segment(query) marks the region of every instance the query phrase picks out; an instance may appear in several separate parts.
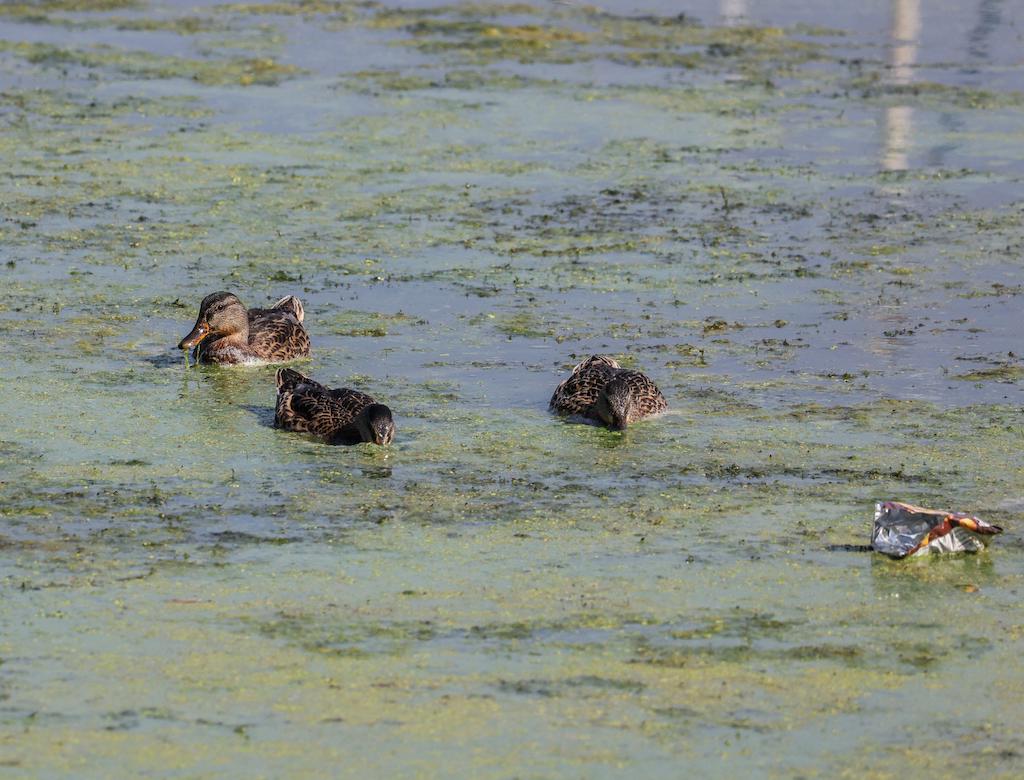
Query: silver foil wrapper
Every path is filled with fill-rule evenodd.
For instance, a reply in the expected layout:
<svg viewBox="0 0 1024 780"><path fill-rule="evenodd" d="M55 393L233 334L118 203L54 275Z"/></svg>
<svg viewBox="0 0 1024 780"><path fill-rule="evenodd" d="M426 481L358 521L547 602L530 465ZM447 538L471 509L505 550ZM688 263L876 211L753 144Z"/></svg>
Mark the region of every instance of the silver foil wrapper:
<svg viewBox="0 0 1024 780"><path fill-rule="evenodd" d="M871 543L872 549L894 558L942 553L978 552L987 545L987 537L1002 532L1002 528L966 514L927 509L904 503L892 501L876 503Z"/></svg>

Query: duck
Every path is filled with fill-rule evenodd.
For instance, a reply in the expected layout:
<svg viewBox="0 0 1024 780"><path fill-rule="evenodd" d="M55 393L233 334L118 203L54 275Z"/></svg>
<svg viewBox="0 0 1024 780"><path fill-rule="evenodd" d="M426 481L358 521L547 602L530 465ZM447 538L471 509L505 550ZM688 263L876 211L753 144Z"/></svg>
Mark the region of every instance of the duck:
<svg viewBox="0 0 1024 780"><path fill-rule="evenodd" d="M225 364L285 362L310 355L310 339L302 324L304 317L304 309L299 299L293 295L285 296L268 308L247 309L236 295L230 292L220 291L206 296L201 302L198 317L192 331L178 343L178 348L184 350L194 349L197 362Z"/></svg>
<svg viewBox="0 0 1024 780"><path fill-rule="evenodd" d="M580 416L604 425L613 430L623 430L640 419L663 412L668 408L665 398L652 380L641 372L622 368L618 362L611 357L603 355L592 355L574 367L571 375L557 386L551 398L549 409L557 414Z"/></svg>
<svg viewBox="0 0 1024 780"><path fill-rule="evenodd" d="M280 368L276 373L277 397L275 412L275 425L285 430L310 433L332 444L350 445L365 442L386 446L394 440L395 426L391 410L367 394L347 388L331 389L290 368Z"/></svg>

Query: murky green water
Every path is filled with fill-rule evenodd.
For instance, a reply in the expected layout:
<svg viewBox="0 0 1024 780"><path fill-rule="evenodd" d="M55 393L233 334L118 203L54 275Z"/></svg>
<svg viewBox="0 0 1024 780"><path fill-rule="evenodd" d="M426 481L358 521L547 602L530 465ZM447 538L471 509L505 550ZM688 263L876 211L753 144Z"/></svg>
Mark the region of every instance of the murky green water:
<svg viewBox="0 0 1024 780"><path fill-rule="evenodd" d="M1024 571L1024 363L1019 362L1024 169L1023 10L1014 3L898 0L835 10L789 2L547 4L199 3L51 0L0 5L0 266L4 377L0 424L0 775L35 777L137 776L822 777L1019 776L1024 770L1022 638ZM316 357L302 366L322 381L371 391L394 409L399 433L394 447L329 448L273 429L273 369L186 369L174 346L191 325L201 296L228 288L255 306L294 292L304 300ZM622 435L557 421L545 412L549 393L579 355L611 352L657 379L673 410ZM985 555L899 563L864 553L874 500L888 498L976 512L1008 529Z"/></svg>

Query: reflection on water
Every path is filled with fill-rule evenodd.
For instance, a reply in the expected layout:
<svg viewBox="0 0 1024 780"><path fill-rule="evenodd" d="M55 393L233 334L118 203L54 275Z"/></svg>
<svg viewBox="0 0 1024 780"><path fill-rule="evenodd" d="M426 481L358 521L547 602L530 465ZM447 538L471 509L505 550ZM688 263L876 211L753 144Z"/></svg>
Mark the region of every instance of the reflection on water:
<svg viewBox="0 0 1024 780"><path fill-rule="evenodd" d="M913 70L916 63L921 22L920 15L920 0L894 0L890 36L891 44L889 62L888 84L899 86L910 84L913 80ZM893 106L886 108L884 117L885 139L881 166L886 170L904 170L909 167L908 156L913 128L913 109L909 106Z"/></svg>
<svg viewBox="0 0 1024 780"><path fill-rule="evenodd" d="M936 585L962 590L965 586L984 587L996 581L998 574L990 557L983 555L954 557L934 555L896 561L881 555L872 555L869 559L872 586L880 599L900 599L904 604L931 603L930 609L942 609L935 601Z"/></svg>
<svg viewBox="0 0 1024 780"><path fill-rule="evenodd" d="M254 415L264 426L273 427L273 405L276 394L272 380L261 370L235 369L225 369L218 366L201 365L182 371L180 398L190 400L193 419L202 421L202 429L214 440L235 437L244 437L254 419L250 415L239 415L238 410L242 409ZM266 406L242 403L243 399L251 400L254 393L266 401Z"/></svg>
<svg viewBox="0 0 1024 780"><path fill-rule="evenodd" d="M990 59L990 38L993 32L1003 24L1002 11L1003 0L981 0L978 7L978 18L977 22L968 35L969 46L968 50L971 56L978 59Z"/></svg>
<svg viewBox="0 0 1024 780"><path fill-rule="evenodd" d="M908 106L893 106L885 109L885 148L882 163L883 168L888 171L905 170L909 167L907 150L909 146L912 129L913 109Z"/></svg>
<svg viewBox="0 0 1024 780"><path fill-rule="evenodd" d="M251 404L240 404L239 407L253 414L258 424L268 428L275 428L275 406L262 406Z"/></svg>
<svg viewBox="0 0 1024 780"><path fill-rule="evenodd" d="M364 477L372 479L387 479L393 477L393 471L390 466L376 465L371 466L364 466L360 467L360 472Z"/></svg>
<svg viewBox="0 0 1024 780"><path fill-rule="evenodd" d="M727 26L737 26L747 23L747 0L721 0L720 7L720 14L723 24Z"/></svg>

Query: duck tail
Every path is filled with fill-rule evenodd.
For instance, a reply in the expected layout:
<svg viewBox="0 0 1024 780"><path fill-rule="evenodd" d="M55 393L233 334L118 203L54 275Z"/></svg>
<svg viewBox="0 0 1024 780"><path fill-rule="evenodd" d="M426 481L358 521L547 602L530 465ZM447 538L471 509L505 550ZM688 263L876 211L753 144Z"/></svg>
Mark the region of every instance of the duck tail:
<svg viewBox="0 0 1024 780"><path fill-rule="evenodd" d="M276 384L279 392L294 390L298 384L308 381L306 377L297 371L290 368L279 368L276 374Z"/></svg>
<svg viewBox="0 0 1024 780"><path fill-rule="evenodd" d="M304 319L304 308L300 300L295 295L287 295L276 302L269 308L284 311L292 314L300 324Z"/></svg>

